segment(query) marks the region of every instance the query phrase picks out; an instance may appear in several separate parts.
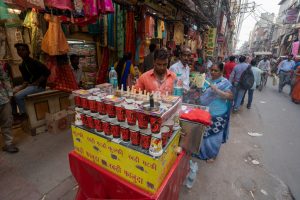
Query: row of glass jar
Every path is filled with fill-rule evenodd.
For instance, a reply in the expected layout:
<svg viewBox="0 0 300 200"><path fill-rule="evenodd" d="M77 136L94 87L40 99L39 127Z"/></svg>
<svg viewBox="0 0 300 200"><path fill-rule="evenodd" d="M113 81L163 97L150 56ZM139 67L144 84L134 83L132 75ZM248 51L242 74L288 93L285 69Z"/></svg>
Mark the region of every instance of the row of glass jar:
<svg viewBox="0 0 300 200"><path fill-rule="evenodd" d="M147 115L141 111L137 110L133 104L124 103L120 103L116 104L113 102L104 101L99 97L90 95L92 96L75 96L75 105L79 108L83 109L83 111L89 111L92 113L98 113L103 116L107 115L110 118L116 118L118 122L127 122L128 126L133 126L137 124L140 129L147 129L150 123L151 133L159 133L162 123L162 119L157 116Z"/></svg>
<svg viewBox="0 0 300 200"><path fill-rule="evenodd" d="M91 129L98 133L115 138L121 138L125 142L129 142L135 146L141 146L141 148L148 150L152 145L153 147L152 152L156 147L159 152L167 144L173 133L173 124L171 123L166 124L162 127L158 133L152 133L150 129L140 129L138 125L129 125L124 122L120 122L115 119L111 118L107 116L100 115L97 113L93 113L88 110L84 110L83 112L80 112L80 116L82 123L82 125L89 129ZM76 110L79 112L79 109Z"/></svg>

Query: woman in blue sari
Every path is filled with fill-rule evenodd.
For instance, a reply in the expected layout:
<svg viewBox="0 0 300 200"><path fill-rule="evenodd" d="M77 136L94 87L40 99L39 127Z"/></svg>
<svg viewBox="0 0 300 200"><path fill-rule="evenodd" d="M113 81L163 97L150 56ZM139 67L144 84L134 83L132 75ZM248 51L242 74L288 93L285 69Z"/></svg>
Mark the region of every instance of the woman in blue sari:
<svg viewBox="0 0 300 200"><path fill-rule="evenodd" d="M140 75L140 73L138 69L135 69L131 61L132 55L129 51L129 53L125 53L124 55L114 66L118 76L118 78L119 88L122 84L124 88L122 89L126 90L127 86L129 86L131 87L133 83L132 82L135 77L139 77Z"/></svg>
<svg viewBox="0 0 300 200"><path fill-rule="evenodd" d="M210 68L210 72L211 78L207 78L205 83L202 89L202 93L200 97L200 105L209 107L209 111L212 117L213 124L206 128L203 138L199 153L197 157L203 160L207 160L209 162L213 162L217 156L219 152L222 143L225 143L228 137L230 115L231 101L233 98L232 89L232 85L227 79L223 77L223 70L224 66L222 62L218 65L214 65Z"/></svg>

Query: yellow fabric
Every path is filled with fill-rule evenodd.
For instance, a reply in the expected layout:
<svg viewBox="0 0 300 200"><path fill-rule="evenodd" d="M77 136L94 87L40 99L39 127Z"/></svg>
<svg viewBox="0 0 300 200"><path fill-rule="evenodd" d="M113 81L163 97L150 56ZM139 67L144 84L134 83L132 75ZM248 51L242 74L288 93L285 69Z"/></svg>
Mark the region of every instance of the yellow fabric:
<svg viewBox="0 0 300 200"><path fill-rule="evenodd" d="M62 55L68 53L69 49L69 46L67 42L66 38L62 30L60 21L58 17L53 15L45 14L44 19L49 22L49 27L46 33L42 42L42 50L48 54L52 56L58 55Z"/></svg>
<svg viewBox="0 0 300 200"><path fill-rule="evenodd" d="M164 23L160 20L158 20L157 23L158 23L157 26L157 37L158 39L162 39L162 31L163 33L162 28L162 24Z"/></svg>
<svg viewBox="0 0 300 200"><path fill-rule="evenodd" d="M164 21L161 21L161 29L163 33L165 30L165 26Z"/></svg>
<svg viewBox="0 0 300 200"><path fill-rule="evenodd" d="M183 44L184 40L184 25L181 23L176 23L174 27L174 40L177 46L178 45Z"/></svg>

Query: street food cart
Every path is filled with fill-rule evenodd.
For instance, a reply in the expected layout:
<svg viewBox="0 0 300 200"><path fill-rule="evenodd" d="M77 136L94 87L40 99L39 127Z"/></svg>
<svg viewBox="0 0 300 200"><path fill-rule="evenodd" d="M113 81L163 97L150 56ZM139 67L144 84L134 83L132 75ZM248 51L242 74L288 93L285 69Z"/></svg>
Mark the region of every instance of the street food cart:
<svg viewBox="0 0 300 200"><path fill-rule="evenodd" d="M115 91L115 95L110 95L112 89L109 84L104 84L90 90L79 90L73 92L76 106L76 120L72 127L72 131L74 146L74 151L69 154L71 170L79 185L77 200L93 198L98 199L119 199L123 198L130 199L178 199L180 188L188 174L190 154L198 151L205 125L178 119L181 111L188 112L192 107L186 105L182 106L181 98L173 96L163 96L157 93L150 94L142 91L137 91L133 88L126 91Z"/></svg>

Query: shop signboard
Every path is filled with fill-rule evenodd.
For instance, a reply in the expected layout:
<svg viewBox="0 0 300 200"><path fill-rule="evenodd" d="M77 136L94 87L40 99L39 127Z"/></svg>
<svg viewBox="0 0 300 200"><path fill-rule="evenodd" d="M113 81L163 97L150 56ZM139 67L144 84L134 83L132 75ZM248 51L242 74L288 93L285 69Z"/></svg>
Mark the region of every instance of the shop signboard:
<svg viewBox="0 0 300 200"><path fill-rule="evenodd" d="M292 9L288 9L286 12L285 18L284 20L284 24L295 24L297 21L298 16L299 12L299 9L295 8L290 8Z"/></svg>
<svg viewBox="0 0 300 200"><path fill-rule="evenodd" d="M208 39L206 47L207 47L206 50L206 55L209 56L213 56L215 47L216 45L216 35L217 29L215 28L210 28L208 31Z"/></svg>
<svg viewBox="0 0 300 200"><path fill-rule="evenodd" d="M72 126L72 132L74 147L76 153L105 169L144 190L152 194L153 194L157 191L164 180L175 161L177 157L176 148L178 147L180 135L179 131L174 133L165 151L162 156L158 158L154 158L141 152L128 148L127 147L83 129L79 127Z"/></svg>
<svg viewBox="0 0 300 200"><path fill-rule="evenodd" d="M217 39L217 43L224 43L225 39L226 38L222 35L219 35Z"/></svg>

